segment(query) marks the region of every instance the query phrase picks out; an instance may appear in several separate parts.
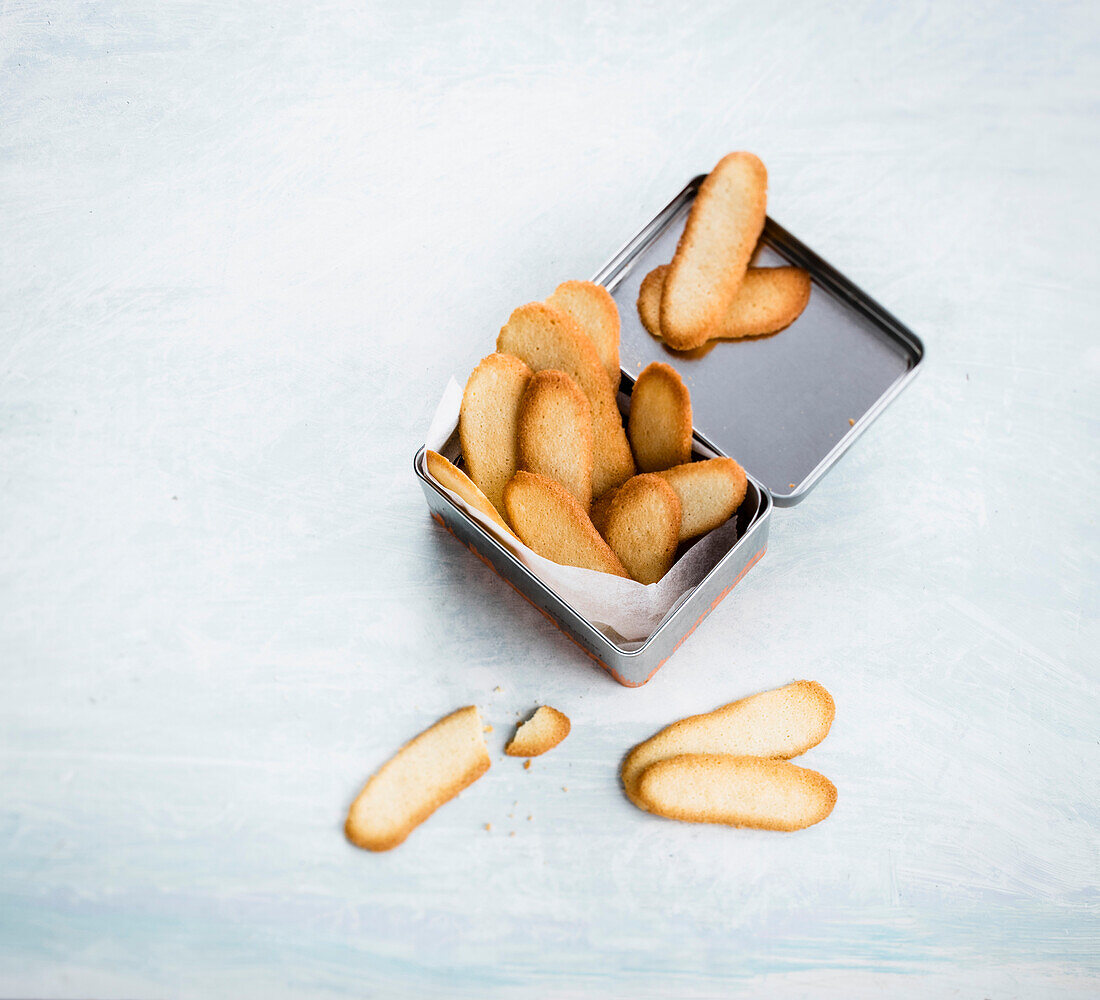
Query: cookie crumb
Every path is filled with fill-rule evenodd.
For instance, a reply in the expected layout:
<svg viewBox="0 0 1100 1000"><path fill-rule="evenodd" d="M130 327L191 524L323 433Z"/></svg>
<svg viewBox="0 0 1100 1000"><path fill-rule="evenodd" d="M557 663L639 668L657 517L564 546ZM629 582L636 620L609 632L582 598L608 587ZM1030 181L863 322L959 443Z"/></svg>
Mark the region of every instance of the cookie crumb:
<svg viewBox="0 0 1100 1000"><path fill-rule="evenodd" d="M484 826L485 831L490 832L491 832L492 826L491 828L491 823L485 823Z"/></svg>
<svg viewBox="0 0 1100 1000"><path fill-rule="evenodd" d="M531 760L526 760L523 766L525 770L530 768L531 764Z"/></svg>
<svg viewBox="0 0 1100 1000"><path fill-rule="evenodd" d="M792 482L788 484L788 488L792 488L791 489L795 488L796 484Z"/></svg>
<svg viewBox="0 0 1100 1000"><path fill-rule="evenodd" d="M509 834L510 837L514 837L515 835L515 831L511 831Z"/></svg>
<svg viewBox="0 0 1100 1000"><path fill-rule="evenodd" d="M855 422L853 418L849 418L848 422L850 426L854 426Z"/></svg>
<svg viewBox="0 0 1100 1000"><path fill-rule="evenodd" d="M562 786L562 790L563 792L567 792L568 790L569 789L565 786Z"/></svg>
<svg viewBox="0 0 1100 1000"><path fill-rule="evenodd" d="M491 724L487 724L484 728L483 731L487 733L489 733L493 732L493 727Z"/></svg>
<svg viewBox="0 0 1100 1000"><path fill-rule="evenodd" d="M502 691L502 687L498 685L494 688L494 692L500 692Z"/></svg>
<svg viewBox="0 0 1100 1000"><path fill-rule="evenodd" d="M533 817L532 815L529 815L527 818L528 821L531 821Z"/></svg>

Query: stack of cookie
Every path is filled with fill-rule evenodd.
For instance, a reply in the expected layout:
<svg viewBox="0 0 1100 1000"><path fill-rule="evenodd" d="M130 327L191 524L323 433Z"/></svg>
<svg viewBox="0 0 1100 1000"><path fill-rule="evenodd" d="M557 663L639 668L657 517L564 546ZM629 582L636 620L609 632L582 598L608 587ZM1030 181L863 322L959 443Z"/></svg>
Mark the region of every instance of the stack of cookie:
<svg viewBox="0 0 1100 1000"><path fill-rule="evenodd" d="M819 683L803 680L722 706L714 711L677 721L632 749L621 766L621 778L627 797L639 808L656 815L684 821L783 831L799 830L822 821L830 814L838 798L835 786L823 774L788 763L825 739L835 718L835 704L829 692Z"/></svg>
<svg viewBox="0 0 1100 1000"><path fill-rule="evenodd" d="M668 365L654 362L641 373L633 389L629 422L625 427L616 400L619 377L619 312L603 286L572 280L561 285L545 302L533 302L516 309L498 335L497 351L482 360L465 385L458 428L466 473L433 451L428 453L429 474L542 556L560 564L596 570L650 584L661 579L673 563L679 546L729 520L744 498L747 482L743 469L728 457L692 462L692 420L689 394L678 374Z"/></svg>
<svg viewBox="0 0 1100 1000"><path fill-rule="evenodd" d="M796 267L758 268L748 267L765 223L767 174L763 163L751 153L737 152L724 156L700 187L671 264L657 267L642 282L637 303L640 319L647 330L675 351L693 350L714 339L736 339L773 334L791 324L802 312L809 300L811 284L807 273Z"/></svg>

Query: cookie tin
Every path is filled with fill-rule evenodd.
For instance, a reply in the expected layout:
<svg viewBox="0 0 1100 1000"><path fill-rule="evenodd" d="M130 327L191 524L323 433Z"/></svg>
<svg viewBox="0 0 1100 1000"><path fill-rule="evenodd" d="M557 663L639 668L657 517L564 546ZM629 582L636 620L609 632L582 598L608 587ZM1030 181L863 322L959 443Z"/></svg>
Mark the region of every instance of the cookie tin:
<svg viewBox="0 0 1100 1000"><path fill-rule="evenodd" d="M695 439L702 449L735 458L747 472L749 486L739 511L737 540L697 586L683 595L645 642L618 643L584 618L450 500L449 495L426 474L423 448L415 456L414 468L434 518L501 575L624 686L639 686L647 682L765 553L772 509L798 504L916 374L925 355L921 340L897 319L769 217L752 266L798 265L808 272L813 283L809 304L796 322L779 334L746 341L712 342L695 352L671 352L642 327L635 305L640 283L649 270L670 260L704 174L691 182L599 270L592 280L605 286L617 301L621 319L622 393L630 394L635 376L651 361L662 360L676 368L691 392Z"/></svg>

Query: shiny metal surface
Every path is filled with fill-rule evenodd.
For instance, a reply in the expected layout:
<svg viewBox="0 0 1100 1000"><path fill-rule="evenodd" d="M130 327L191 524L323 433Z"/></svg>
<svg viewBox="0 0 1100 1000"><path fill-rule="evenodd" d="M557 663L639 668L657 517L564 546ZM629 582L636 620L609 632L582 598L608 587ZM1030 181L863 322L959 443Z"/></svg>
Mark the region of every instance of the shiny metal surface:
<svg viewBox="0 0 1100 1000"><path fill-rule="evenodd" d="M623 370L634 376L655 359L669 363L680 373L691 392L696 437L736 459L769 489L777 506L790 506L801 500L918 370L924 351L920 340L894 317L770 218L754 261L759 267L794 263L810 272L813 283L810 303L796 322L776 335L748 340L714 342L694 352L672 352L641 325L636 306L639 285L651 268L670 261L702 176L693 181L609 261L592 279L608 287L619 306L622 325L620 353Z"/></svg>

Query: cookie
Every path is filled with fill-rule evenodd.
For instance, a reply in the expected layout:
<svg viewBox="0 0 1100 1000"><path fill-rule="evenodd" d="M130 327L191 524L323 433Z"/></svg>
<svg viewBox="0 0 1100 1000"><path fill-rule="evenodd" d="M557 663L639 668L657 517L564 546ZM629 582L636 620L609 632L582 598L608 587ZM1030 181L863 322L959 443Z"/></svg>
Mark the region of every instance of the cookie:
<svg viewBox="0 0 1100 1000"><path fill-rule="evenodd" d="M817 772L780 760L722 754L692 753L672 757L653 764L642 773L638 787L638 799L648 811L671 819L787 832L806 828L827 818L835 806L838 792L832 782Z"/></svg>
<svg viewBox="0 0 1100 1000"><path fill-rule="evenodd" d="M464 473L445 458L432 450L426 450L426 463L429 474L443 487L455 493L470 506L479 511L499 526L511 537L516 537L501 516L488 499Z"/></svg>
<svg viewBox="0 0 1100 1000"><path fill-rule="evenodd" d="M593 343L610 380L613 391L618 391L621 375L619 355L620 321L617 305L605 287L586 281L567 281L558 286L554 293L545 300L546 304L571 316Z"/></svg>
<svg viewBox="0 0 1100 1000"><path fill-rule="evenodd" d="M530 381L521 402L518 421L518 468L545 476L562 484L587 511L591 500L594 439L590 405L587 398L570 376L560 371L548 369L537 372Z"/></svg>
<svg viewBox="0 0 1100 1000"><path fill-rule="evenodd" d="M498 335L497 350L516 355L534 370L555 369L567 373L587 396L591 407L594 438L593 496L597 497L626 481L635 472L633 460L611 384L594 345L571 317L542 303L530 303L515 310Z"/></svg>
<svg viewBox="0 0 1100 1000"><path fill-rule="evenodd" d="M513 740L505 747L505 753L512 756L529 757L538 756L552 749L568 736L571 728L570 720L565 714L550 706L540 706L531 718L519 726Z"/></svg>
<svg viewBox="0 0 1100 1000"><path fill-rule="evenodd" d="M653 362L642 371L635 383L631 396L631 405L628 423L628 436L638 469L644 472L661 471L690 461L692 450L692 413L689 393L680 376L673 368L663 362Z"/></svg>
<svg viewBox="0 0 1100 1000"><path fill-rule="evenodd" d="M706 533L724 523L741 505L747 490L747 478L741 466L733 459L721 457L712 459L687 463L657 473L670 484L680 500L682 510L680 541L684 541Z"/></svg>
<svg viewBox="0 0 1100 1000"><path fill-rule="evenodd" d="M507 485L503 494L506 516L521 540L536 553L561 565L574 566L624 577L628 576L619 559L596 530L586 513L573 496L560 483L537 474L519 471Z"/></svg>
<svg viewBox="0 0 1100 1000"><path fill-rule="evenodd" d="M670 265L662 264L656 267L645 276L640 286L636 305L642 325L653 336L661 340L660 319L660 306L665 276Z"/></svg>
<svg viewBox="0 0 1100 1000"><path fill-rule="evenodd" d="M483 726L476 706L467 706L447 716L406 744L369 779L350 807L345 826L345 835L354 845L373 851L390 850L403 842L412 830L489 769L490 761L483 734Z"/></svg>
<svg viewBox="0 0 1100 1000"><path fill-rule="evenodd" d="M801 680L780 688L750 696L721 707L711 712L686 718L670 725L634 748L622 763L621 776L628 797L643 808L638 799L638 781L643 771L656 761L686 753L717 753L774 758L795 757L821 742L828 733L835 716L835 706L832 698L823 686L815 682Z"/></svg>
<svg viewBox="0 0 1100 1000"><path fill-rule="evenodd" d="M495 353L484 358L471 374L465 387L460 411L459 430L464 461L469 477L485 495L497 510L502 512L502 494L505 485L515 473L517 465L517 425L520 402L533 372L519 357L504 353Z"/></svg>
<svg viewBox="0 0 1100 1000"><path fill-rule="evenodd" d="M600 515L604 525L602 534L631 577L639 583L650 584L659 581L672 565L677 548L681 516L679 499L669 484L655 474L642 474L632 478L616 491L604 517Z"/></svg>
<svg viewBox="0 0 1100 1000"><path fill-rule="evenodd" d="M699 346L712 336L738 290L765 222L767 174L763 163L751 153L737 152L723 157L703 182L693 203L683 232L665 278L660 307L660 327L665 344L676 350L687 350Z"/></svg>
<svg viewBox="0 0 1100 1000"><path fill-rule="evenodd" d="M796 320L808 304L811 290L811 283L808 273L796 267L749 268L736 294L708 339L736 339L772 334L785 328ZM640 287L637 305L642 324L650 334L661 339L660 320L660 301L668 265L661 265L647 274Z"/></svg>
<svg viewBox="0 0 1100 1000"><path fill-rule="evenodd" d="M606 528L607 517L614 499L618 492L618 488L609 491L597 500L593 501L589 511L589 517L602 537Z"/></svg>

